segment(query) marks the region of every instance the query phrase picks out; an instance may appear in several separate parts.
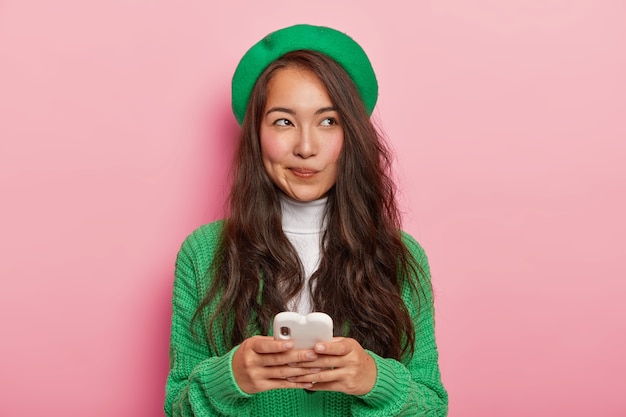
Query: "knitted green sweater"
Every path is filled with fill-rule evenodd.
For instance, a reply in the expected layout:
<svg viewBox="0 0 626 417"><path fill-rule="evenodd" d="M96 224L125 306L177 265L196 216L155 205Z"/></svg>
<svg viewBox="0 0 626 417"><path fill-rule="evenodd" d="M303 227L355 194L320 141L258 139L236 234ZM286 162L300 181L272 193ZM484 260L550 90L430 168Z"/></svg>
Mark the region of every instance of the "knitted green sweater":
<svg viewBox="0 0 626 417"><path fill-rule="evenodd" d="M432 293L419 309L413 304L407 304L415 326L416 341L413 357L401 362L369 352L377 365L377 378L374 388L363 396L353 396L337 392L309 392L298 389L278 389L250 395L242 391L236 383L232 371L232 357L237 347L227 351L220 332L216 332L217 350L208 345L201 334L196 340L190 332L191 320L210 283L205 274L215 254L223 223L219 221L198 228L184 241L177 258L173 294L173 309L170 345L170 369L166 384L165 412L167 416L272 416L298 417L315 416L420 416L441 417L447 415L447 393L441 382L438 364L438 354L435 342ZM429 274L427 259L420 245L407 234L403 234L404 241L425 272ZM411 298L408 289L402 293L406 303Z"/></svg>

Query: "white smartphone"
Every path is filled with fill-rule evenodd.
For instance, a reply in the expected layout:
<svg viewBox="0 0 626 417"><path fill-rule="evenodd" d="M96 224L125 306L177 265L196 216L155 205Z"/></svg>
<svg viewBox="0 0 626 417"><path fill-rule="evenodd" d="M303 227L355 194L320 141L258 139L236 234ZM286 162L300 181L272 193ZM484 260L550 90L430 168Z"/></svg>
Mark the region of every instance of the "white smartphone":
<svg viewBox="0 0 626 417"><path fill-rule="evenodd" d="M281 312L275 316L273 323L274 338L277 340L293 340L295 349L313 349L316 343L321 342L328 342L332 341L333 333L333 322L330 316L324 313L319 312L315 312L304 315L294 312Z"/></svg>

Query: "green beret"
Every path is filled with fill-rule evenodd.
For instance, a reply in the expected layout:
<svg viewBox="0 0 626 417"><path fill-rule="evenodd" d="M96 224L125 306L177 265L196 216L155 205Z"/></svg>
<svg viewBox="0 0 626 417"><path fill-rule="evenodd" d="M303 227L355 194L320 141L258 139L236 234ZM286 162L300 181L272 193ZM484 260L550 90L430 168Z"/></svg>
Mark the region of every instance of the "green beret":
<svg viewBox="0 0 626 417"><path fill-rule="evenodd" d="M249 49L239 62L232 79L232 109L240 126L244 117L250 96L257 79L269 64L289 52L299 50L313 50L327 55L339 63L353 80L357 87L368 114L372 113L378 97L378 84L371 64L366 54L359 44L347 35L332 28L300 24L278 30L268 35Z"/></svg>

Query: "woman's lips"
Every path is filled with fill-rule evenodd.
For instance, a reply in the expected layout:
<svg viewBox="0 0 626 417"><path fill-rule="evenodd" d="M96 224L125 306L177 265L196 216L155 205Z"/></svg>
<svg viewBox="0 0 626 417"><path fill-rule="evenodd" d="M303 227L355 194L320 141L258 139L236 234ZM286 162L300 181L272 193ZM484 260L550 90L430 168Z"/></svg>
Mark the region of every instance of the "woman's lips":
<svg viewBox="0 0 626 417"><path fill-rule="evenodd" d="M316 174L317 172L318 171L308 169L300 168L290 168L291 172L296 176L302 178L309 178Z"/></svg>

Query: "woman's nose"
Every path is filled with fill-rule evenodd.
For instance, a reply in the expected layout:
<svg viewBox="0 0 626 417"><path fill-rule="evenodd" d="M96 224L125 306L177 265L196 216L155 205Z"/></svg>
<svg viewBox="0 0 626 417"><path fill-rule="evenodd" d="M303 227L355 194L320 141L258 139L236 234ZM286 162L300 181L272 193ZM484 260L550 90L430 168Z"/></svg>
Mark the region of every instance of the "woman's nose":
<svg viewBox="0 0 626 417"><path fill-rule="evenodd" d="M300 157L304 158L308 158L315 155L317 152L317 142L315 136L315 134L312 129L304 128L298 132L298 136L296 144L294 148L294 154Z"/></svg>

